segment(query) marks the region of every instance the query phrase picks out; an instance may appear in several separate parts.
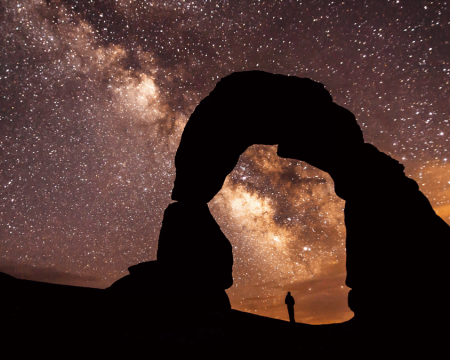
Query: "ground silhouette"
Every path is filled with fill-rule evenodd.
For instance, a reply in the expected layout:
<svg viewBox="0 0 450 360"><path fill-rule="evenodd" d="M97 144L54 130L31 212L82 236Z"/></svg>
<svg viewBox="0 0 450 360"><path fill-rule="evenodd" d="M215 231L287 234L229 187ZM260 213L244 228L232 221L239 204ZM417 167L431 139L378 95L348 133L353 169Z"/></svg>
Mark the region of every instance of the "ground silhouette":
<svg viewBox="0 0 450 360"><path fill-rule="evenodd" d="M168 352L176 346L181 346L180 354L197 354L202 351L226 354L293 356L301 354L323 359L333 354L353 358L425 356L432 358L444 350L448 333L441 328L449 322L448 303L443 293L448 279L447 257L449 252L450 228L434 211L415 181L405 176L403 165L364 141L362 133L352 112L334 103L322 84L307 79L255 71L232 74L220 80L215 89L196 108L185 127L175 159L176 175L172 197L174 201L165 211L158 246L157 260L129 267L130 274L101 292L83 291L93 307L80 307L67 296L58 298L73 309L67 313L78 314L73 320L80 328L102 323L102 340L110 344L121 328L129 335L124 351L130 346L135 350L151 337L155 349ZM349 305L356 316L348 322L333 326L305 327L286 328L267 319L246 317L232 310L225 290L232 285L232 247L211 215L207 204L222 187L226 177L233 169L242 153L253 144L278 145L278 156L304 161L330 174L334 182L337 195L346 201L345 212L347 263L347 284L350 288ZM38 287L4 277L1 285L13 295L4 306L21 318L20 327L28 322L20 309L44 322L39 309L30 305L31 287L38 293ZM272 338L273 344L268 345L268 337L260 332L263 327ZM95 308L98 315L88 318L82 314L91 313ZM193 334L192 328L212 330ZM52 295L53 304L59 295ZM45 302L38 305L45 309Z"/></svg>
<svg viewBox="0 0 450 360"><path fill-rule="evenodd" d="M202 310L184 307L183 299L174 287L170 293L158 294L153 287L151 278L138 286L148 285L138 291L130 291L131 286L118 298L122 291L117 288L97 289L51 284L19 279L0 273L1 301L0 354L2 359L28 359L32 358L59 359L117 359L149 358L164 359L180 358L187 359L203 359L248 358L254 356L277 359L281 356L294 356L299 353L308 358L327 358L330 354L343 353L343 340L348 330L345 324L318 326L287 322L233 310L223 311ZM161 308L151 300L156 298L165 299L172 296L179 299L175 310L180 316L166 314L164 304ZM131 266L129 278L137 275ZM154 264L146 266L148 271ZM113 285L121 287L124 283Z"/></svg>

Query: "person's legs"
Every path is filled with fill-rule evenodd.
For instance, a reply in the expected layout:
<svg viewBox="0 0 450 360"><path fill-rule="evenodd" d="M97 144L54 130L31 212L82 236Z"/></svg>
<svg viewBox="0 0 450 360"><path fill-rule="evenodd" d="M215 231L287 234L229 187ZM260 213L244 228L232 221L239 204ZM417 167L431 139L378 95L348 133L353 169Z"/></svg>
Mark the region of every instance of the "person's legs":
<svg viewBox="0 0 450 360"><path fill-rule="evenodd" d="M295 322L294 313L294 307L292 306L288 306L288 310L290 322L296 323Z"/></svg>

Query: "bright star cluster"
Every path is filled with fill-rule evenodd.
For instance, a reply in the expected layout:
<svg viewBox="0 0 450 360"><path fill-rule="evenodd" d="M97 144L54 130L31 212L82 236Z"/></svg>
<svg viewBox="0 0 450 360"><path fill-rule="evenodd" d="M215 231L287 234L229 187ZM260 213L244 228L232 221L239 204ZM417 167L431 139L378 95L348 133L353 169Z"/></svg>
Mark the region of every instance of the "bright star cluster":
<svg viewBox="0 0 450 360"><path fill-rule="evenodd" d="M353 111L367 141L406 165L406 174L416 180L438 214L450 224L450 102L450 14L448 1L364 0L319 1L247 1L13 0L0 2L0 263L0 271L22 278L83 286L106 287L126 274L129 266L156 258L157 244L163 213L169 202L175 174L174 157L184 126L196 105L212 90L219 79L235 71L258 70L310 78L326 85L336 103ZM284 297L289 290L295 298L296 321L315 324L338 322L350 319L345 282L345 250L344 201L335 196L332 178L305 163L277 158L275 146L254 145L244 153L219 194L209 203L212 213L234 247L234 284L228 291L234 309L287 319Z"/></svg>

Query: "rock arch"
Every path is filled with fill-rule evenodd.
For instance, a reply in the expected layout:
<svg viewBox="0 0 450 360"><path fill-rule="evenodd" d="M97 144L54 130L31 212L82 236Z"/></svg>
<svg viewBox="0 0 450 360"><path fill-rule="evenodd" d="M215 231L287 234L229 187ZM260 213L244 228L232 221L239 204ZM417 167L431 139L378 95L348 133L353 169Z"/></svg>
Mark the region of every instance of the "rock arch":
<svg viewBox="0 0 450 360"><path fill-rule="evenodd" d="M397 324L407 324L417 328L417 321L412 325L411 315L419 308L425 308L428 313L427 320L420 321L420 326L429 326L439 316L448 320L448 311L440 295L442 283L446 281L448 274L446 257L449 252L450 227L437 216L415 181L405 176L403 165L364 141L361 130L351 112L335 104L322 84L307 79L255 71L232 73L220 81L210 95L200 102L185 127L175 159L176 177L172 197L176 202L169 205L165 213L159 241L158 262L164 270L186 288L212 292L222 291L232 285L232 257L231 246L210 214L207 204L221 188L226 176L232 171L240 156L251 144L278 145L278 155L304 161L329 173L335 182L336 194L346 201L345 211L347 262L347 284L350 288L349 305L359 322L371 326L396 319ZM417 284L426 285L428 290L415 293L413 299L409 296Z"/></svg>
<svg viewBox="0 0 450 360"><path fill-rule="evenodd" d="M351 149L363 144L362 132L351 112L333 103L330 95L323 85L308 79L256 71L234 73L222 79L208 97L201 101L191 116L183 132L180 144L175 158L176 176L172 199L179 201L183 200L209 202L221 188L226 177L233 169L242 153L253 144L273 145L278 144L290 145L293 141L298 150L299 142L311 162L318 162L317 167L330 167L323 161L332 162L329 152ZM321 148L314 149L320 153L313 154L308 148L312 148L311 139L312 134L320 138ZM324 128L330 129L326 134ZM192 176L193 172L199 176ZM320 122L316 121L319 116Z"/></svg>

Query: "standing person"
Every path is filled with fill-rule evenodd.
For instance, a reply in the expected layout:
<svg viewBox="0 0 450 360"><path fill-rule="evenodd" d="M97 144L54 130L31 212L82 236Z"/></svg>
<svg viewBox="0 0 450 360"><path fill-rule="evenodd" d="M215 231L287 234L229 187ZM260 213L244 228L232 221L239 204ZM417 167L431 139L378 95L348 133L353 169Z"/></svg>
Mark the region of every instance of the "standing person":
<svg viewBox="0 0 450 360"><path fill-rule="evenodd" d="M285 304L286 304L288 309L289 317L291 323L295 323L294 312L294 307L295 301L290 292L288 292L285 299Z"/></svg>

